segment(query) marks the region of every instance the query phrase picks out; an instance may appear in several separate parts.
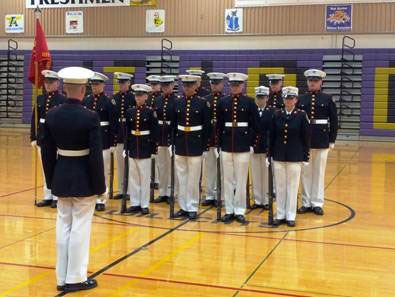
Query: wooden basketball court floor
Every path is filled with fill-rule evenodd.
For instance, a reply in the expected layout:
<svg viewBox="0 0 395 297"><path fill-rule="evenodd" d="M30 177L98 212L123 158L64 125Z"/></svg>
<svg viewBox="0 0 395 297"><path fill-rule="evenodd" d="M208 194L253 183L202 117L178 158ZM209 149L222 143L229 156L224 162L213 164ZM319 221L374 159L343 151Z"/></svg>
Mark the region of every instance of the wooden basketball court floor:
<svg viewBox="0 0 395 297"><path fill-rule="evenodd" d="M215 221L215 208L200 208L200 219L196 222L185 220L169 220L166 205L155 205L151 207L152 214L148 217L134 216L121 216L113 213L119 209L119 201L111 201L106 212L95 214L92 232L89 272L98 279L99 287L93 290L66 295L81 296L296 296L395 296L395 196L393 190L395 182L395 143L344 142L337 145L335 150L330 152L326 178L326 215L320 218L311 214L297 216L297 227L293 229L282 227L274 229L265 226L268 213L255 210L248 213L249 225L245 226L235 223L226 226ZM33 153L29 143L27 130L0 129L0 296L65 296L55 291L55 227L56 209L34 207ZM43 182L40 176L39 185Z"/></svg>

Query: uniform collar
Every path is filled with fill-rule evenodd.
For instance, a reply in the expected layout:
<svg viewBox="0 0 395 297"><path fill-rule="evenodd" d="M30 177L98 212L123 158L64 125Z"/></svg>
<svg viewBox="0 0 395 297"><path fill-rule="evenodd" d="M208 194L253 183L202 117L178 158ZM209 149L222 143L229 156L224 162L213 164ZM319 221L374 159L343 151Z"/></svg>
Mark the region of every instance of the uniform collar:
<svg viewBox="0 0 395 297"><path fill-rule="evenodd" d="M286 114L286 115L290 115L294 113L295 109L294 107L289 113L284 107L284 110Z"/></svg>
<svg viewBox="0 0 395 297"><path fill-rule="evenodd" d="M47 93L47 96L52 96L52 97L58 94L58 91L53 91L55 92L51 92Z"/></svg>
<svg viewBox="0 0 395 297"><path fill-rule="evenodd" d="M142 109L146 107L146 103L145 103L140 106L136 105L137 109L141 110Z"/></svg>
<svg viewBox="0 0 395 297"><path fill-rule="evenodd" d="M104 95L104 92L101 93L97 95L92 95L96 98L98 98Z"/></svg>
<svg viewBox="0 0 395 297"><path fill-rule="evenodd" d="M322 90L317 90L319 91L311 92L310 91L308 92L312 95L317 95L322 92L320 91Z"/></svg>
<svg viewBox="0 0 395 297"><path fill-rule="evenodd" d="M81 100L72 98L67 98L66 101L66 103L73 104L81 104L82 102Z"/></svg>
<svg viewBox="0 0 395 297"><path fill-rule="evenodd" d="M231 95L232 99L239 99L240 98L242 94L240 93L238 94L233 94Z"/></svg>
<svg viewBox="0 0 395 297"><path fill-rule="evenodd" d="M222 92L216 92L212 95L215 97L221 97L222 96Z"/></svg>
<svg viewBox="0 0 395 297"><path fill-rule="evenodd" d="M186 100L190 100L196 95L194 94L188 97L184 92L184 96Z"/></svg>

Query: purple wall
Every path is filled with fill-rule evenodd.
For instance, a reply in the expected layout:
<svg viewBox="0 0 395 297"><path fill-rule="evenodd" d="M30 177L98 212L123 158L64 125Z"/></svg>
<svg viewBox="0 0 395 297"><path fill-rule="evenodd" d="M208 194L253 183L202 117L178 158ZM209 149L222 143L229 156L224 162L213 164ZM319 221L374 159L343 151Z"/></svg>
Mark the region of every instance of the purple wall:
<svg viewBox="0 0 395 297"><path fill-rule="evenodd" d="M322 49L304 50L217 50L175 51L174 55L180 56L180 74L190 67L201 67L207 71L229 72L234 71L247 73L248 68L255 67L285 67L285 73L296 74L298 87L305 89L305 83L303 75L304 70L312 67L321 68L323 55L334 54L340 54L340 49ZM145 82L145 57L151 55L160 55L160 51L51 51L53 58L54 71L66 66L92 66L95 71L103 72L103 67L110 66L136 66L136 82ZM375 71L377 67L389 67L395 65L395 49L359 49L355 52L363 55L361 113L361 129L360 134L366 136L390 136L395 137L395 129L373 129ZM28 123L30 119L32 94L32 87L27 78L30 59L30 51L24 51L20 53L25 55L24 103L23 122ZM109 95L112 91L112 86L108 86L106 90ZM259 83L265 83L262 75Z"/></svg>

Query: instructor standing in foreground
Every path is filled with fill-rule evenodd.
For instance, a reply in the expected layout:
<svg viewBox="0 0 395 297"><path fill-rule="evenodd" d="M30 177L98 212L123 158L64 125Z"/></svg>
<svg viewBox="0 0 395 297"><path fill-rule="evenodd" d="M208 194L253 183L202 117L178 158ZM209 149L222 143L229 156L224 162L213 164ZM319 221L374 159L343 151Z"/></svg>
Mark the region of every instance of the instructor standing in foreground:
<svg viewBox="0 0 395 297"><path fill-rule="evenodd" d="M47 185L54 195L58 196L58 209L56 229L57 257L56 269L58 290L68 292L91 289L97 286L96 280L87 278L87 270L89 258L89 247L92 218L95 208L96 196L104 193L106 189L105 185L100 124L98 115L82 106L81 102L84 96L87 83L94 73L87 69L79 67L69 67L61 70L58 74L64 83L64 90L67 95L67 100L64 104L53 109L48 113L45 125L42 146L42 155Z"/></svg>

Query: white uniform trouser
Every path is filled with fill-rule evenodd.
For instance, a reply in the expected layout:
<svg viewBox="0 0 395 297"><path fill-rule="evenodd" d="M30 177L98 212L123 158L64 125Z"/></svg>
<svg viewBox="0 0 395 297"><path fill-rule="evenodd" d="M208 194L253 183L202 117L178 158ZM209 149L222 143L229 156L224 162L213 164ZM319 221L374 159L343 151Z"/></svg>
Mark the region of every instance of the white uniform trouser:
<svg viewBox="0 0 395 297"><path fill-rule="evenodd" d="M246 188L249 164L250 156L250 152L240 153L231 153L222 151L221 156L223 167L224 191L225 204L225 208L226 214L244 215L246 210ZM236 191L234 192L235 187L234 182L236 183Z"/></svg>
<svg viewBox="0 0 395 297"><path fill-rule="evenodd" d="M130 196L131 206L141 206L141 208L149 208L150 190L151 164L151 158L137 159L129 158L129 190Z"/></svg>
<svg viewBox="0 0 395 297"><path fill-rule="evenodd" d="M268 205L268 169L266 166L266 154L261 153L257 154L253 153L251 157L252 184L255 204L262 205Z"/></svg>
<svg viewBox="0 0 395 297"><path fill-rule="evenodd" d="M105 204L106 202L109 191L110 178L111 168L110 169L111 161L111 154L110 149L105 149L107 150L103 150L104 173L105 178L106 192L102 195L98 196L97 199L96 203L101 204Z"/></svg>
<svg viewBox="0 0 395 297"><path fill-rule="evenodd" d="M215 153L216 148L211 146L204 160L204 174L206 177L206 200L216 200L216 196L217 176L217 161Z"/></svg>
<svg viewBox="0 0 395 297"><path fill-rule="evenodd" d="M289 221L294 221L296 217L297 201L297 197L302 165L302 162L286 162L274 161L274 169L276 176L276 183L277 191L276 195L277 207L277 213L276 218L279 220L285 219Z"/></svg>
<svg viewBox="0 0 395 297"><path fill-rule="evenodd" d="M125 160L123 156L124 145L122 142L121 144L117 144L115 152L116 165L117 169L118 183L118 193L121 194L123 193L124 179L124 164Z"/></svg>
<svg viewBox="0 0 395 297"><path fill-rule="evenodd" d="M159 184L159 168L158 164L157 155L153 155L152 160L155 160L155 178L154 182L157 184Z"/></svg>
<svg viewBox="0 0 395 297"><path fill-rule="evenodd" d="M44 170L42 161L41 156L41 149L38 145L37 147L37 153L39 160L40 165L41 163L41 167L43 179L43 196L44 194L43 200L58 200L58 198L54 195L52 195L51 190L47 188L47 187Z"/></svg>
<svg viewBox="0 0 395 297"><path fill-rule="evenodd" d="M178 193L178 200L180 208L185 211L190 212L198 212L199 196L199 183L201 171L202 161L202 157L200 156L189 157L177 155L175 157L175 166L179 184Z"/></svg>
<svg viewBox="0 0 395 297"><path fill-rule="evenodd" d="M171 158L169 152L169 148L165 146L159 146L158 148L157 161L156 163L158 167L159 191L159 196L170 196L170 187L169 189L171 178Z"/></svg>
<svg viewBox="0 0 395 297"><path fill-rule="evenodd" d="M302 193L302 205L306 207L323 207L324 201L325 175L327 160L329 149L310 149L310 160L308 165L303 167L302 174L302 184L303 188Z"/></svg>
<svg viewBox="0 0 395 297"><path fill-rule="evenodd" d="M89 248L92 218L95 208L95 196L90 197L79 198L69 197L63 197L59 198L57 209L56 235L57 255L56 273L57 277L57 285L63 285L66 283L79 283L87 280L87 271L89 259Z"/></svg>

